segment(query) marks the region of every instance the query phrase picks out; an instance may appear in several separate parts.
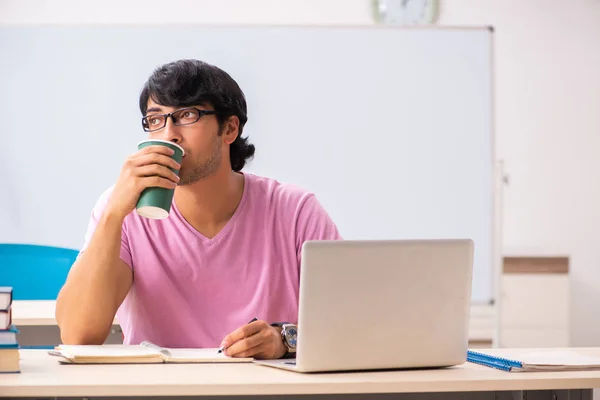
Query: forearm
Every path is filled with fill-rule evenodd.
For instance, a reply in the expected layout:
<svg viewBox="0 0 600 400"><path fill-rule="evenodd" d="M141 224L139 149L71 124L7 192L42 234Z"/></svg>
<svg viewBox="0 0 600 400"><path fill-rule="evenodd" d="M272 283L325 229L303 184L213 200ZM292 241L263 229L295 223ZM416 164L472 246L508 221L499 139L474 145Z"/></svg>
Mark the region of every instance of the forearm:
<svg viewBox="0 0 600 400"><path fill-rule="evenodd" d="M131 285L132 275L130 270L125 271L120 257L122 218L105 213L98 224L88 247L71 269L66 282L58 295L56 307L56 318L61 331L61 337L64 343L75 344L102 344L109 333L116 312Z"/></svg>

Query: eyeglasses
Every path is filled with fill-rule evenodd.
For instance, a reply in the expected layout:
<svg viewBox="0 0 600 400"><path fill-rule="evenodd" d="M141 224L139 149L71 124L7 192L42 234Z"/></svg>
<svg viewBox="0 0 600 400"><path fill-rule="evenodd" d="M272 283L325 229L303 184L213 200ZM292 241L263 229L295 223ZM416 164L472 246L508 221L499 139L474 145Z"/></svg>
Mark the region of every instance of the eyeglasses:
<svg viewBox="0 0 600 400"><path fill-rule="evenodd" d="M180 109L167 114L159 114L146 116L142 118L142 124L144 131L149 132L159 130L165 127L169 117L171 117L173 124L177 126L188 125L195 123L204 115L214 115L218 112L211 110L203 110L192 107Z"/></svg>

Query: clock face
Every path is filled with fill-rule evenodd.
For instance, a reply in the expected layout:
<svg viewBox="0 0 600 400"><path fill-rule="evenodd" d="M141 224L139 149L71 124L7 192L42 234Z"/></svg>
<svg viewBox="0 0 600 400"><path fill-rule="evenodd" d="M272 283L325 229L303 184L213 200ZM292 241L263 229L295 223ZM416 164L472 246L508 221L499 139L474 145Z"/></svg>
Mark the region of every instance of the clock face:
<svg viewBox="0 0 600 400"><path fill-rule="evenodd" d="M438 12L438 0L373 0L374 13L376 21L381 23L403 25L429 24L435 22Z"/></svg>

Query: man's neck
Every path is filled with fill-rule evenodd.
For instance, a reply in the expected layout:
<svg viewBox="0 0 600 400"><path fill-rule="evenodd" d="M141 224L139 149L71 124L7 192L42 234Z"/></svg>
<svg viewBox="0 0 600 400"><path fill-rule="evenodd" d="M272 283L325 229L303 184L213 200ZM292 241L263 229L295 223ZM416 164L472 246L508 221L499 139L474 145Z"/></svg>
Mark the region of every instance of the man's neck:
<svg viewBox="0 0 600 400"><path fill-rule="evenodd" d="M229 170L221 171L210 177L188 185L177 187L174 196L174 200L180 213L193 227L206 236L213 237L220 231L234 214L240 202L244 188L244 175Z"/></svg>

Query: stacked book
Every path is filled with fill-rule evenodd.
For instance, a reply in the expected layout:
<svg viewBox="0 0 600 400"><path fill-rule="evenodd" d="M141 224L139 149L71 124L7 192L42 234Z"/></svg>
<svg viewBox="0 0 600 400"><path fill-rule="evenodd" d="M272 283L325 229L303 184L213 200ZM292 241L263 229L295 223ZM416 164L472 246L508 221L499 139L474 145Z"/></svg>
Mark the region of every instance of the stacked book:
<svg viewBox="0 0 600 400"><path fill-rule="evenodd" d="M17 339L17 335L18 331L12 323L12 287L0 287L0 373L16 373L20 372L20 368L19 345Z"/></svg>

